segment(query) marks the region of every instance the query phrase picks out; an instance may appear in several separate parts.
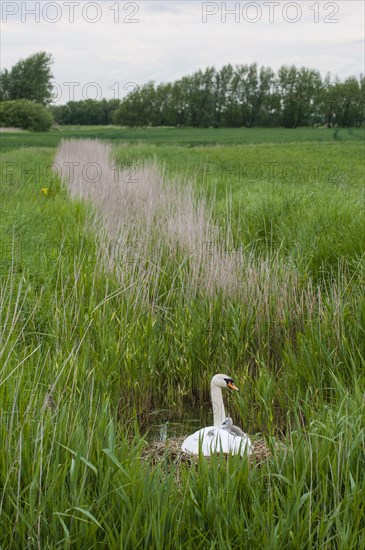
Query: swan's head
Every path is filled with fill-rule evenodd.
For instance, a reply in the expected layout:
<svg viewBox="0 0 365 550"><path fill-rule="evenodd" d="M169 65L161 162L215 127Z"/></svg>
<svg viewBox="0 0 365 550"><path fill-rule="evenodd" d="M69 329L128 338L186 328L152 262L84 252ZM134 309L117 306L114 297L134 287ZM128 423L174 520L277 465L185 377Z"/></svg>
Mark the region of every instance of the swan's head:
<svg viewBox="0 0 365 550"><path fill-rule="evenodd" d="M234 390L238 391L238 389L235 385L233 379L228 376L224 374L217 374L212 378L211 385L212 386L216 386L222 388L227 388L231 390Z"/></svg>

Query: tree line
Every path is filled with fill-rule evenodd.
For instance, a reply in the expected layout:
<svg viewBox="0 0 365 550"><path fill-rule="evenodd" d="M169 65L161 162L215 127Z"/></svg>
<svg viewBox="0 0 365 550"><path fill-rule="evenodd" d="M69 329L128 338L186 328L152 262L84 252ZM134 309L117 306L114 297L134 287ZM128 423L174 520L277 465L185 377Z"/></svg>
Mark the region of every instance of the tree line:
<svg viewBox="0 0 365 550"><path fill-rule="evenodd" d="M365 78L352 76L342 81L327 74L323 79L318 70L303 67L283 66L276 72L269 67L260 67L255 63L248 65L225 65L219 71L214 67L209 67L170 83L159 83L149 82L136 88L123 99L70 101L65 105L52 105L53 98L51 65L53 61L51 56L45 52L40 52L16 63L10 71L5 69L0 74L0 124L17 125L25 112L29 109L28 126L35 116L35 103L40 114L41 107L47 111L47 117L41 113L49 128L53 121L61 125L104 125L115 124L125 126L232 127L289 127L325 125L326 126L357 127L364 124Z"/></svg>
<svg viewBox="0 0 365 550"><path fill-rule="evenodd" d="M213 67L197 71L174 82L157 84L149 82L130 93L121 101L113 100L69 102L66 106L53 106L52 111L56 121L60 124L107 124L112 123L126 126L233 127L271 127L282 126L291 128L316 125L361 126L364 121L365 80L363 76L359 78L350 77L342 82L337 78L332 81L329 74L323 79L319 72L313 69L282 66L276 74L270 67L260 67L256 64L249 65L227 65L218 70Z"/></svg>

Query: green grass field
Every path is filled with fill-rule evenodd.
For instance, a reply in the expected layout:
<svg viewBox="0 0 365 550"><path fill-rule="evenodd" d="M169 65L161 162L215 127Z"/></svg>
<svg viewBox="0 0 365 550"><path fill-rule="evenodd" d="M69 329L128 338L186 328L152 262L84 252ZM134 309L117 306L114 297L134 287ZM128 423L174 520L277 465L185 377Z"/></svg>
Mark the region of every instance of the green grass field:
<svg viewBox="0 0 365 550"><path fill-rule="evenodd" d="M83 128L42 134L23 133L1 134L2 144L0 294L0 387L1 415L0 494L1 548L158 548L337 549L365 547L365 351L363 153L362 131L315 129L282 130L98 129ZM203 196L211 210L210 223L217 240L209 243L209 260L194 257L180 242L178 247L168 246L168 206L162 201L147 230L137 208L135 225L126 228L135 248L144 251L143 257L124 248L114 253L115 236L106 236L93 202L71 197L66 184L50 170L60 139L94 137L112 142L114 158L127 178L153 162L166 176L166 192L175 209L191 184L197 205ZM224 397L234 421L253 437L264 436L273 454L261 463L250 465L247 458L217 456L188 463L166 451L163 460L154 460L150 432L159 417L179 424L194 408L198 428L210 421L209 382L215 372L225 372L234 378L241 394ZM225 262L234 270L215 275L216 287L206 284L206 272ZM236 287L226 283L231 273L237 274ZM273 446L273 440L283 442L284 451ZM229 261L239 257L240 267Z"/></svg>
<svg viewBox="0 0 365 550"><path fill-rule="evenodd" d="M245 143L249 144L262 143L287 143L308 141L312 142L345 141L356 142L364 140L364 129L314 128L287 129L279 128L270 129L260 128L247 129L243 128L235 129L229 129L223 128L218 130L189 128L124 128L113 126L65 126L46 132L33 133L28 131L0 134L1 146L2 150L26 147L56 147L62 139L79 139L92 138L104 139L115 142L146 142L160 144L178 144L190 146L218 144L232 145Z"/></svg>

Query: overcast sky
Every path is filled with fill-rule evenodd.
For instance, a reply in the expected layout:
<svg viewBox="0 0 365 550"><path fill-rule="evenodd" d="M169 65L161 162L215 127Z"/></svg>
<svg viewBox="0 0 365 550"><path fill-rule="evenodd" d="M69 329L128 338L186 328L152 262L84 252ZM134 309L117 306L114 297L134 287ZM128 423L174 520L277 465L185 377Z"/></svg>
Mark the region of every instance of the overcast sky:
<svg viewBox="0 0 365 550"><path fill-rule="evenodd" d="M260 0L249 2L213 2L170 0L160 1L148 0L132 2L108 1L11 1L1 0L1 68L9 68L20 59L39 51L50 52L54 58L53 74L60 91L57 103L64 103L71 99L103 97L121 97L136 86L151 80L158 82L173 81L198 69L213 65L218 68L228 63L235 64L256 63L277 69L284 64L294 64L318 69L323 75L329 72L342 78L364 72L364 2L360 0L339 0L335 2L306 0L296 2Z"/></svg>

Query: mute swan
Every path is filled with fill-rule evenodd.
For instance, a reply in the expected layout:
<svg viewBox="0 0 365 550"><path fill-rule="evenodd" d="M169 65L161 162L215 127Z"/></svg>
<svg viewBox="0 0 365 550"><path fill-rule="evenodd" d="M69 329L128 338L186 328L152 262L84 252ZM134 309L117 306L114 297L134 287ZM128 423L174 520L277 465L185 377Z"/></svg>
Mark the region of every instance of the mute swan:
<svg viewBox="0 0 365 550"><path fill-rule="evenodd" d="M219 452L244 455L246 451L249 455L252 449L252 445L248 436L239 428L233 425L231 417L226 417L222 395L222 388L238 391L233 381L229 376L222 374L216 374L211 381L211 397L213 410L214 426L206 427L187 437L182 444L181 449L186 452L197 455L200 449L203 455L206 456Z"/></svg>

